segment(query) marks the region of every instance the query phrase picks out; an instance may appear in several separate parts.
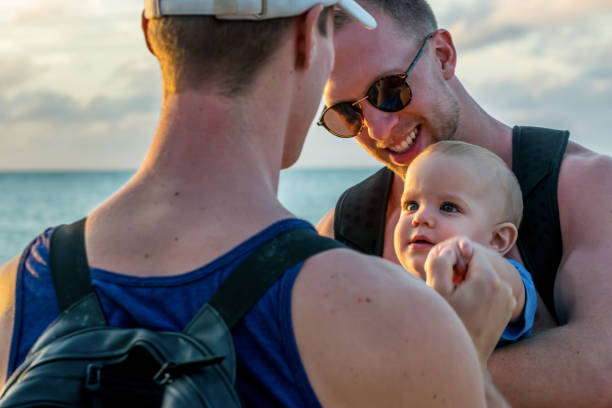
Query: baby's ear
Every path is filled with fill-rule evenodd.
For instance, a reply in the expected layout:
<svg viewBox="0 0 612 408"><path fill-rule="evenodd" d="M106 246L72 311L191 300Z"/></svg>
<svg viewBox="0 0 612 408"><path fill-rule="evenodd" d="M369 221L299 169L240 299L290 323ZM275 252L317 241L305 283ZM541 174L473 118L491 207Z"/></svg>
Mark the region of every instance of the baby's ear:
<svg viewBox="0 0 612 408"><path fill-rule="evenodd" d="M493 231L491 236L490 247L498 252L503 256L510 250L515 243L518 235L517 229L515 225L509 222L504 222L496 225Z"/></svg>

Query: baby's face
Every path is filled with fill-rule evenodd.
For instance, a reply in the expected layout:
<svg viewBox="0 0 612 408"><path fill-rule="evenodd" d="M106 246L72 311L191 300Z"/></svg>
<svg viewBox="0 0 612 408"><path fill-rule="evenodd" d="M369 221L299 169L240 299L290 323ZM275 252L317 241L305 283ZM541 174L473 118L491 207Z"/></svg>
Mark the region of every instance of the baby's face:
<svg viewBox="0 0 612 408"><path fill-rule="evenodd" d="M499 191L491 188L493 184L488 181L488 175L483 173L482 168L457 158L438 153L434 153L423 158L417 158L407 170L403 194L401 200L401 215L395 230L394 242L396 253L402 265L411 272L417 274L425 279L424 264L430 249L436 244L449 238L459 235L465 236L482 245L489 246L496 224L500 222Z"/></svg>

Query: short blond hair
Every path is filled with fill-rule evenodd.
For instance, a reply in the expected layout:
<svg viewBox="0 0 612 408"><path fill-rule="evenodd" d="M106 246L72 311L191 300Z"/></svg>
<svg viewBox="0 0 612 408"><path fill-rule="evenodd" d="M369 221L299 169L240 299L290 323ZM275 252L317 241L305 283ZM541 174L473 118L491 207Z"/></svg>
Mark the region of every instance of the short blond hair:
<svg viewBox="0 0 612 408"><path fill-rule="evenodd" d="M505 195L503 214L507 219L503 221L511 222L518 228L522 220L523 206L522 192L518 181L515 175L503 160L498 156L489 150L479 146L459 141L453 141L447 140L438 142L429 146L421 152L417 158L421 158L433 154L441 154L457 158L465 158L473 161L485 166L489 169L494 182L498 185Z"/></svg>

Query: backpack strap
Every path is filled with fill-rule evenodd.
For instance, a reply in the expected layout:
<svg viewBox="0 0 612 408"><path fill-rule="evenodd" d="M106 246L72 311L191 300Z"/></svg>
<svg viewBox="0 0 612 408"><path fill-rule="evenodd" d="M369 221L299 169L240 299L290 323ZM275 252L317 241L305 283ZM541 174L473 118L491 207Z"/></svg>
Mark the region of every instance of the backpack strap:
<svg viewBox="0 0 612 408"><path fill-rule="evenodd" d="M344 247L341 243L332 239L320 236L311 227L302 227L286 231L260 247L243 261L231 274L216 292L209 304L214 307L230 329L238 322L279 278L290 268L309 257L325 250ZM200 313L193 319L195 320L199 317Z"/></svg>
<svg viewBox="0 0 612 408"><path fill-rule="evenodd" d="M231 329L287 269L315 254L330 249L345 246L337 241L320 236L311 227L301 227L284 232L260 247L243 261L231 274L217 291L208 304L213 306ZM85 217L75 223L58 227L51 236L50 255L51 271L59 309L62 313L78 301L88 297L88 305L97 306L97 310L91 312L96 316L103 316L99 302L92 302L90 298L95 294L91 283L90 270L87 261L84 238ZM188 327L192 326L201 314L199 311Z"/></svg>
<svg viewBox="0 0 612 408"><path fill-rule="evenodd" d="M384 167L371 176L346 190L337 201L334 217L334 237L351 248L367 254L382 257L383 253L387 205L395 173L386 167Z"/></svg>
<svg viewBox="0 0 612 408"><path fill-rule="evenodd" d="M69 225L62 225L56 228L51 236L49 250L50 265L57 302L60 313L66 310L73 304L94 291L91 283L90 272L85 250L84 232L86 217Z"/></svg>
<svg viewBox="0 0 612 408"><path fill-rule="evenodd" d="M96 294L91 283L90 271L85 252L84 230L86 219L84 218L69 225L59 225L52 233L49 246L49 264L60 316L48 327L53 329L44 331L31 348L30 353L39 350L57 338L74 331L87 327L106 325L106 319Z"/></svg>

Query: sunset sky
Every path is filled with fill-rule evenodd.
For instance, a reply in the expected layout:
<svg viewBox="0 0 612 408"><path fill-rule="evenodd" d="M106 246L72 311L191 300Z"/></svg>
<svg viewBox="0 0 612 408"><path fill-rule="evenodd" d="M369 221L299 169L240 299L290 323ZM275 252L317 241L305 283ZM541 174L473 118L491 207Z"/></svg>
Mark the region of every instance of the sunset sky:
<svg viewBox="0 0 612 408"><path fill-rule="evenodd" d="M159 75L157 64L145 48L139 24L143 3L139 0L3 0L0 21L0 169L134 169L143 157L154 132L160 104ZM457 74L467 89L484 108L504 123L546 126L571 130L572 139L592 149L612 155L612 132L609 124L612 119L612 0L430 0L440 26L452 32L458 52ZM313 127L297 166L372 166L376 163L352 141L337 139Z"/></svg>

